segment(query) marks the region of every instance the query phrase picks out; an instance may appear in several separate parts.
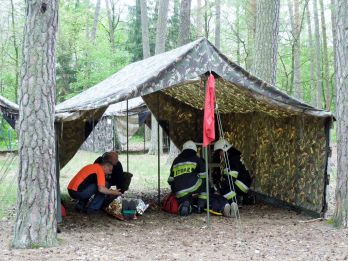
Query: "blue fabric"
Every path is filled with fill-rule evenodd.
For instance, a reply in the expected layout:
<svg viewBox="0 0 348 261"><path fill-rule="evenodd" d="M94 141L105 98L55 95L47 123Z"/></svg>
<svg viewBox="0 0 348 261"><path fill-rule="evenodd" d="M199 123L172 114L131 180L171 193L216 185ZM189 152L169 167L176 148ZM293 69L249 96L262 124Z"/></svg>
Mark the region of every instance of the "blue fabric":
<svg viewBox="0 0 348 261"><path fill-rule="evenodd" d="M94 195L94 197L90 203L87 207L88 210L92 210L96 211L101 209L103 205L105 198L105 194L100 193L96 184L91 184L88 186L83 190L81 191L75 191L69 190L69 195L73 198L79 200L79 201L76 206L79 210L84 210L90 198Z"/></svg>

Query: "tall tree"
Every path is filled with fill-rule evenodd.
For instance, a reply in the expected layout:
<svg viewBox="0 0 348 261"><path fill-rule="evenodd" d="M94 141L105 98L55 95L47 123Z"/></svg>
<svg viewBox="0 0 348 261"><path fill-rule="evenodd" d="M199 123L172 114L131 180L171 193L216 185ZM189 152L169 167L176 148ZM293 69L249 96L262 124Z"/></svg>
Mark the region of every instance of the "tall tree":
<svg viewBox="0 0 348 261"><path fill-rule="evenodd" d="M181 46L189 42L190 30L190 20L191 4L191 0L181 0L180 13L180 22L179 33L178 42L179 46Z"/></svg>
<svg viewBox="0 0 348 261"><path fill-rule="evenodd" d="M315 49L314 63L315 67L315 81L316 101L316 105L318 108L322 108L322 86L321 65L321 50L320 37L319 20L317 2L317 0L312 0L313 4L314 24L314 31L315 45L314 43Z"/></svg>
<svg viewBox="0 0 348 261"><path fill-rule="evenodd" d="M311 99L311 103L313 106L317 106L318 102L317 100L317 96L315 80L315 55L313 47L313 42L312 27L310 10L310 6L309 3L306 9L307 24L308 36L308 44L307 48L309 49L309 53L310 71L310 87Z"/></svg>
<svg viewBox="0 0 348 261"><path fill-rule="evenodd" d="M203 32L203 22L202 18L203 20L202 9L202 0L197 0L197 13L196 11L197 17L196 16L197 23L197 27L196 31L197 35L197 38L202 37L204 35Z"/></svg>
<svg viewBox="0 0 348 261"><path fill-rule="evenodd" d="M146 0L140 0L141 14L141 19L142 37L143 56L144 60L145 59L151 56L150 51L149 36L148 17Z"/></svg>
<svg viewBox="0 0 348 261"><path fill-rule="evenodd" d="M18 102L18 97L19 77L20 72L18 71L20 70L19 65L19 47L17 39L16 30L16 26L15 11L14 4L13 0L10 1L11 5L11 20L12 32L12 36L13 46L15 54L14 58L15 66L15 87L14 91L15 95L15 101Z"/></svg>
<svg viewBox="0 0 348 261"><path fill-rule="evenodd" d="M215 46L219 49L220 49L221 39L221 4L220 0L215 0L215 6L216 10L215 19Z"/></svg>
<svg viewBox="0 0 348 261"><path fill-rule="evenodd" d="M336 70L338 82L336 82L337 98L337 105L336 109L337 117L337 155L338 159L337 164L337 175L336 198L336 204L334 216L335 225L348 227L348 147L348 101L347 103L348 95L348 47L347 43L348 35L348 4L347 0L336 0L337 5L336 30L337 34L336 53L336 63L337 61Z"/></svg>
<svg viewBox="0 0 348 261"><path fill-rule="evenodd" d="M326 26L325 13L325 9L323 0L319 0L321 17L321 21L322 41L323 47L322 51L323 59L323 88L325 91L325 102L326 100L325 108L330 111L332 100L329 70L329 61L328 48L327 39Z"/></svg>
<svg viewBox="0 0 348 261"><path fill-rule="evenodd" d="M118 13L116 13L116 8L118 1L116 0L105 0L107 13L109 27L108 31L110 44L112 49L115 53L116 49L115 34L115 32L119 24L120 20L120 13L121 13L120 9ZM138 5L138 0L137 3Z"/></svg>
<svg viewBox="0 0 348 261"><path fill-rule="evenodd" d="M257 1L256 31L255 34L255 52L253 57L253 61L252 72L258 77L273 85L274 85L276 80L277 62L278 39L279 29L279 16L280 0L264 0L262 1Z"/></svg>
<svg viewBox="0 0 348 261"><path fill-rule="evenodd" d="M250 71L253 63L253 56L255 36L256 28L256 0L248 0L247 3L246 11L247 23L247 46L246 69Z"/></svg>
<svg viewBox="0 0 348 261"><path fill-rule="evenodd" d="M156 37L155 54L159 54L164 52L165 50L166 36L167 24L168 12L169 0L161 0L159 3L159 7L157 23ZM158 124L156 119L152 114L151 119L151 142L149 150L149 155L156 155L159 150L161 154L163 150L163 138L162 129L160 128L158 134L157 124ZM159 138L160 148L158 148L158 144L157 142Z"/></svg>
<svg viewBox="0 0 348 261"><path fill-rule="evenodd" d="M57 197L56 193L57 189L55 158L55 130L54 126L56 74L55 69L55 50L58 14L58 0L52 0L47 2L32 0L26 0L26 20L24 32L23 53L23 58L21 72L21 85L19 97L19 113L20 117L18 122L19 130L19 163L18 186L16 220L13 243L14 247L21 248L40 246L51 246L57 243L56 233L57 229L56 215Z"/></svg>
<svg viewBox="0 0 348 261"><path fill-rule="evenodd" d="M101 0L97 0L95 11L94 17L94 21L92 30L91 35L91 40L94 42L96 38L97 27L98 23L99 16L101 3Z"/></svg>
<svg viewBox="0 0 348 261"><path fill-rule="evenodd" d="M336 23L337 11L337 7L336 0L331 0L331 17L332 33L333 43L333 47L334 53L333 51L334 61L334 72L337 72L337 62L336 51L335 51L337 48L337 28ZM338 82L337 73L334 73L334 80L332 84L332 92L334 97L336 97L336 82Z"/></svg>

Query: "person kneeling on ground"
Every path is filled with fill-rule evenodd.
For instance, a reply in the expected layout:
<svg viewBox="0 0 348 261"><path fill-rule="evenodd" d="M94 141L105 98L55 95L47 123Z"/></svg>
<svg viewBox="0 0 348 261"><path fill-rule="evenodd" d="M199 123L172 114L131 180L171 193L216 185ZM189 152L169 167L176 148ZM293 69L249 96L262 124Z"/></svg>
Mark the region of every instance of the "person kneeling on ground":
<svg viewBox="0 0 348 261"><path fill-rule="evenodd" d="M217 190L221 195L227 199L229 203L236 202L235 197L238 197L238 203L246 202L248 193L252 180L248 171L244 165L241 159L241 153L225 140L220 138L214 145L214 154L213 161L220 164L220 169L214 173L214 184ZM227 154L228 159L224 159ZM226 164L228 160L228 164Z"/></svg>
<svg viewBox="0 0 348 261"><path fill-rule="evenodd" d="M192 141L188 141L183 144L183 149L181 153L175 159L171 167L170 174L168 181L171 187L172 192L175 196L179 204L179 214L182 216L186 216L192 213L192 203L194 194L198 194L198 208L201 209L205 206L206 199L204 199L205 179L205 165L203 159L197 156L197 148L196 144Z"/></svg>
<svg viewBox="0 0 348 261"><path fill-rule="evenodd" d="M107 187L110 188L111 186L115 186L123 193L128 190L131 180L133 175L127 172L123 172L123 167L120 161L119 160L119 155L117 152L113 151L111 152L105 152L102 156L97 158L94 163L100 163L104 161L108 161L112 163L113 167L112 168L112 173L106 176Z"/></svg>
<svg viewBox="0 0 348 261"><path fill-rule="evenodd" d="M115 197L123 194L118 190L107 189L106 184L105 175L110 174L112 170L112 166L111 162L107 161L100 162L102 163L91 164L84 167L76 174L70 182L68 186L68 192L71 198L79 200L76 206L76 210L90 214L98 212L103 206L104 201L106 195L110 195ZM88 201L91 199L91 202ZM94 196L92 200L92 196Z"/></svg>

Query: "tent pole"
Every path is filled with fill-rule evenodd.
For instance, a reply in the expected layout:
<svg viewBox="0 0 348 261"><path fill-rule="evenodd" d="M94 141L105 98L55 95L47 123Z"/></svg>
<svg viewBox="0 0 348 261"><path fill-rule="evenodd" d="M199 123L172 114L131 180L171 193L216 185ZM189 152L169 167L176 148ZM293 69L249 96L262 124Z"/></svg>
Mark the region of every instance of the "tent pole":
<svg viewBox="0 0 348 261"><path fill-rule="evenodd" d="M203 147L204 149L205 166L206 168L206 184L207 202L207 224L208 228L211 228L210 218L210 214L209 209L210 209L209 200L210 196L209 191L209 176L208 159L208 147Z"/></svg>
<svg viewBox="0 0 348 261"><path fill-rule="evenodd" d="M157 111L158 115L157 126L157 146L158 166L158 204L160 207L160 134L159 115L159 93L157 96Z"/></svg>
<svg viewBox="0 0 348 261"><path fill-rule="evenodd" d="M129 121L128 106L128 100L127 98L126 104L127 110L126 121L127 125L126 123L127 127L127 172L129 172L129 138L128 140L129 134Z"/></svg>
<svg viewBox="0 0 348 261"><path fill-rule="evenodd" d="M57 202L57 223L61 223L62 221L61 202L60 181L60 172L59 153L59 135L60 129L59 124L56 123L55 126L55 135L56 149L55 147L56 153L55 157L56 171L56 178Z"/></svg>

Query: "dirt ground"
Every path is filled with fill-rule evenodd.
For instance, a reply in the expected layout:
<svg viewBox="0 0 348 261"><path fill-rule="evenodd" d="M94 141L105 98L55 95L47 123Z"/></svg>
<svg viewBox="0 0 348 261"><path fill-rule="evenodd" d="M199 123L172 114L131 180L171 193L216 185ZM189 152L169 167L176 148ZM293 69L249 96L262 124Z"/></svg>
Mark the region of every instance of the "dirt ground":
<svg viewBox="0 0 348 261"><path fill-rule="evenodd" d="M261 204L241 207L241 218L239 227L237 220L213 216L211 229L207 229L206 214L194 214L185 218L165 213L157 209L150 209L138 220L125 222L114 219L103 213L92 216L88 216L75 212L70 202L67 207L68 215L60 227L62 231L59 235L60 247L46 249L16 250L10 248L13 223L13 217L0 221L0 260L213 260L344 260L348 260L348 229L340 230L334 228L325 221L314 221L305 216L289 211Z"/></svg>

